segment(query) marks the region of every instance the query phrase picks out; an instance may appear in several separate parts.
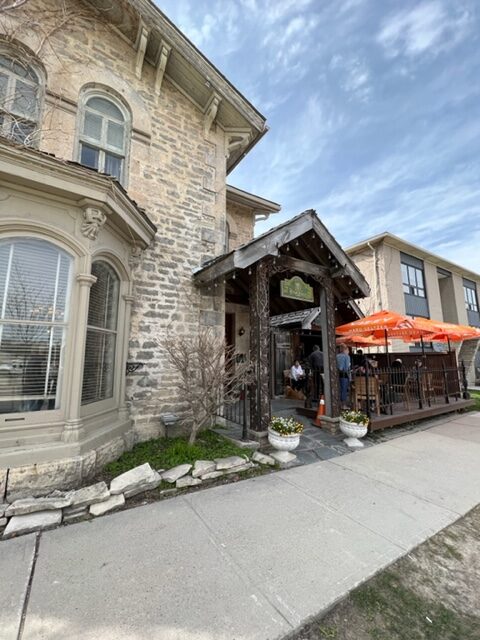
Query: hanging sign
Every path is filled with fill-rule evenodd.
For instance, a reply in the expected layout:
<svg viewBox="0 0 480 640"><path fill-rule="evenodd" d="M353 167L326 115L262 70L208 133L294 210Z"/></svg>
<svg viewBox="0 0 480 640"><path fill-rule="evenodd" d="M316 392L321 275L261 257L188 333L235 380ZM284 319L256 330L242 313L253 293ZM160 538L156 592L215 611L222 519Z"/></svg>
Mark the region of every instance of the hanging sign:
<svg viewBox="0 0 480 640"><path fill-rule="evenodd" d="M299 276L295 276L290 279L282 280L280 284L280 292L282 297L313 303L314 299L313 287L304 282Z"/></svg>

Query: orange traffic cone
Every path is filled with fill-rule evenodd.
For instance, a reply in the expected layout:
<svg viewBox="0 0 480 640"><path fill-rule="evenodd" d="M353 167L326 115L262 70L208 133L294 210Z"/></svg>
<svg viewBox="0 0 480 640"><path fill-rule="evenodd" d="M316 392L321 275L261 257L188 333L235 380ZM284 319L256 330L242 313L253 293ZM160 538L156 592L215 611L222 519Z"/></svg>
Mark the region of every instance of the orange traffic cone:
<svg viewBox="0 0 480 640"><path fill-rule="evenodd" d="M321 416L325 415L325 402L324 397L325 396L321 395L319 401L318 409L316 418L313 422L314 426L321 427Z"/></svg>

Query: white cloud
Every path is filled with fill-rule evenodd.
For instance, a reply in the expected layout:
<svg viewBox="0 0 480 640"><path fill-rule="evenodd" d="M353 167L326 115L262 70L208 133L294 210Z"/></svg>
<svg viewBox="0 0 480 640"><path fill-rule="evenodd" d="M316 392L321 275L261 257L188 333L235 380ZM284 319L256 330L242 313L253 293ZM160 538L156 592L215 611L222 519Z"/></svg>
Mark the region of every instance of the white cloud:
<svg viewBox="0 0 480 640"><path fill-rule="evenodd" d="M402 55L411 58L428 52L433 55L450 48L463 39L469 30L471 15L467 8L461 7L460 3L449 13L443 3L439 0L431 0L417 5L410 9L404 9L389 16L383 23L376 40L384 47L386 55L392 58Z"/></svg>
<svg viewBox="0 0 480 640"><path fill-rule="evenodd" d="M371 91L370 78L370 72L365 62L356 56L344 56L337 54L332 57L329 67L338 77L340 85L345 92L357 98L362 101L368 100Z"/></svg>

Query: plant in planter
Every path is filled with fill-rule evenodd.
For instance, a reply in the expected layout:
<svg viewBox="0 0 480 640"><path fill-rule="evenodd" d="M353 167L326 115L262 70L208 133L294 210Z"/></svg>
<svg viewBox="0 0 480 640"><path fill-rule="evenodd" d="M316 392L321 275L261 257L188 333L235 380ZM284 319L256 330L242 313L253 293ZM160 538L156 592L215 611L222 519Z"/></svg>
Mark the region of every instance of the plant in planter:
<svg viewBox="0 0 480 640"><path fill-rule="evenodd" d="M288 462L294 459L296 455L289 453L298 446L300 440L300 436L304 428L303 424L292 418L277 417L273 416L268 427L268 438L269 442L277 451L274 457L281 462Z"/></svg>
<svg viewBox="0 0 480 640"><path fill-rule="evenodd" d="M345 410L340 415L340 430L347 436L344 441L349 447L356 448L360 448L364 446L362 442L358 439L363 437L367 434L369 422L369 417L364 413L359 411Z"/></svg>

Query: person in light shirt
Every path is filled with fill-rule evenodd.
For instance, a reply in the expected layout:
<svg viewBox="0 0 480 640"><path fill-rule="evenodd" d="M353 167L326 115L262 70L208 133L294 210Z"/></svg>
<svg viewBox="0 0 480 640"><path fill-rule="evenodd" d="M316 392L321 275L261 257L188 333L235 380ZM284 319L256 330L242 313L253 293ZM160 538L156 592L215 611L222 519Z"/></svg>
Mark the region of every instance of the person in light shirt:
<svg viewBox="0 0 480 640"><path fill-rule="evenodd" d="M290 371L291 385L294 390L300 390L303 388L305 380L305 372L300 364L299 360L295 360L295 361Z"/></svg>

